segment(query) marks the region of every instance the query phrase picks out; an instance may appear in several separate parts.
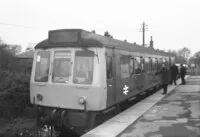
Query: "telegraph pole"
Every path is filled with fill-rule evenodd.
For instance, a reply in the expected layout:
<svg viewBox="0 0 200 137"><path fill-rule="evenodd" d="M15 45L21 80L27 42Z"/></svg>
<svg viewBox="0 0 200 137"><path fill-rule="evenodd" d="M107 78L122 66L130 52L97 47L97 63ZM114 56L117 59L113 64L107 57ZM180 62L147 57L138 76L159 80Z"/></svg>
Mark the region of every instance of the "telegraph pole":
<svg viewBox="0 0 200 137"><path fill-rule="evenodd" d="M142 45L144 48L145 44L145 31L147 31L148 30L147 25L146 23L145 25L145 21L144 23L143 21L142 28L140 28L140 33L142 30L142 35L143 41Z"/></svg>

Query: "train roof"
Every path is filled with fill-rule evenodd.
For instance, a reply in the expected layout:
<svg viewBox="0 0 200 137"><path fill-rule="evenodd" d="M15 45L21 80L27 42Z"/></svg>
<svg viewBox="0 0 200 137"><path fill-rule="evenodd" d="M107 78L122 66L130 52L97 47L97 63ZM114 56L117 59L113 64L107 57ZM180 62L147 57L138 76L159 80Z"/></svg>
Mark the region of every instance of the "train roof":
<svg viewBox="0 0 200 137"><path fill-rule="evenodd" d="M46 39L39 43L35 46L35 49L57 48L66 47L101 47L116 48L124 50L139 52L143 52L144 53L160 55L165 56L174 56L173 54L150 48L141 46L134 43L134 44L127 42L122 41L112 38L100 35L87 31L80 29L61 29L59 30L55 30L49 31L49 34L48 39Z"/></svg>

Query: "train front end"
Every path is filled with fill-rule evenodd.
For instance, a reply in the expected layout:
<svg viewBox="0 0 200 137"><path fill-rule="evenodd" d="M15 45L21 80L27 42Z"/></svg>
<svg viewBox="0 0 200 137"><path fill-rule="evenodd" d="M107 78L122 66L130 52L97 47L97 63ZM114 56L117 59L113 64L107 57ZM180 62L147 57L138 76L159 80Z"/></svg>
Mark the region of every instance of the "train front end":
<svg viewBox="0 0 200 137"><path fill-rule="evenodd" d="M105 49L101 47L101 44L90 37L94 34L80 30L58 30L54 31L50 31L48 40L46 40L40 43L35 47L35 51L32 72L31 76L30 95L31 103L39 107L39 115L44 122L45 123L58 127L65 127L77 130L88 129L92 127L94 122L94 118L95 112L102 110L106 108L106 91L105 86L106 76L101 74L105 74L105 64L101 62L103 62L105 55Z"/></svg>

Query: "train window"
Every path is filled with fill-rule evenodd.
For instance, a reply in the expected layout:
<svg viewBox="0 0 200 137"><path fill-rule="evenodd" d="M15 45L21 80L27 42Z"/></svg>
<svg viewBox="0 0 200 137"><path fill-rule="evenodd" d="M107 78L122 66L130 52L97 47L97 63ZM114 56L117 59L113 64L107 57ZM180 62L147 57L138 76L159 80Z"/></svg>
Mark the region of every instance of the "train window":
<svg viewBox="0 0 200 137"><path fill-rule="evenodd" d="M152 61L152 71L155 72L157 71L157 59L153 58Z"/></svg>
<svg viewBox="0 0 200 137"><path fill-rule="evenodd" d="M150 59L148 58L144 58L144 71L146 72L150 72L151 71L150 66Z"/></svg>
<svg viewBox="0 0 200 137"><path fill-rule="evenodd" d="M94 52L92 51L76 51L75 56L74 74L74 77L73 82L79 84L92 84L93 78L93 73L94 57Z"/></svg>
<svg viewBox="0 0 200 137"><path fill-rule="evenodd" d="M156 71L159 71L158 67L159 65L159 59L156 59L156 62L157 66Z"/></svg>
<svg viewBox="0 0 200 137"><path fill-rule="evenodd" d="M134 59L132 58L130 58L130 64L129 62L130 70L130 74L134 74Z"/></svg>
<svg viewBox="0 0 200 137"><path fill-rule="evenodd" d="M144 58L140 57L141 63L141 73L145 72L144 71L144 66L145 62Z"/></svg>
<svg viewBox="0 0 200 137"><path fill-rule="evenodd" d="M168 64L166 59L162 59L162 60L163 63L161 64L165 64L165 67L168 67L167 63Z"/></svg>
<svg viewBox="0 0 200 137"><path fill-rule="evenodd" d="M48 80L49 69L50 59L50 52L48 51L41 51L37 53L36 62L35 78L35 81L38 82L47 82Z"/></svg>
<svg viewBox="0 0 200 137"><path fill-rule="evenodd" d="M54 57L53 75L52 77L53 81L53 82L57 82L62 83L69 82L69 79L71 75L72 64L71 61L71 52L69 51L56 51Z"/></svg>
<svg viewBox="0 0 200 137"><path fill-rule="evenodd" d="M129 71L129 56L121 56L120 60L121 64L120 62L121 70L121 78L126 78L130 76Z"/></svg>
<svg viewBox="0 0 200 137"><path fill-rule="evenodd" d="M153 71L152 66L152 58L149 57L150 62L149 63L149 71L152 72Z"/></svg>
<svg viewBox="0 0 200 137"><path fill-rule="evenodd" d="M107 75L107 79L112 79L113 77L112 63L112 57L108 56L106 56L106 65Z"/></svg>
<svg viewBox="0 0 200 137"><path fill-rule="evenodd" d="M162 68L163 60L161 57L158 61L158 70L160 70Z"/></svg>
<svg viewBox="0 0 200 137"><path fill-rule="evenodd" d="M168 59L164 59L165 66L168 68L169 68L169 60Z"/></svg>
<svg viewBox="0 0 200 137"><path fill-rule="evenodd" d="M141 61L140 57L135 57L134 66L135 74L140 74L142 72L141 65Z"/></svg>

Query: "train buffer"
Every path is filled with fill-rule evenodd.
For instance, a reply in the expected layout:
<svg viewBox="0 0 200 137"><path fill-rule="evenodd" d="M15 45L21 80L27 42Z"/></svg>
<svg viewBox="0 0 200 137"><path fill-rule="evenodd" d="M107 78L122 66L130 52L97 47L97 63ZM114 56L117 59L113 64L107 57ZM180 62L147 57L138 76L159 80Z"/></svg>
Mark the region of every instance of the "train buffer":
<svg viewBox="0 0 200 137"><path fill-rule="evenodd" d="M168 87L168 91L167 95L162 95L162 90L159 91L147 98L131 107L114 117L105 122L82 136L83 137L199 137L200 135L200 76L186 76L186 85L180 85L180 78L177 83L177 86L171 85Z"/></svg>

